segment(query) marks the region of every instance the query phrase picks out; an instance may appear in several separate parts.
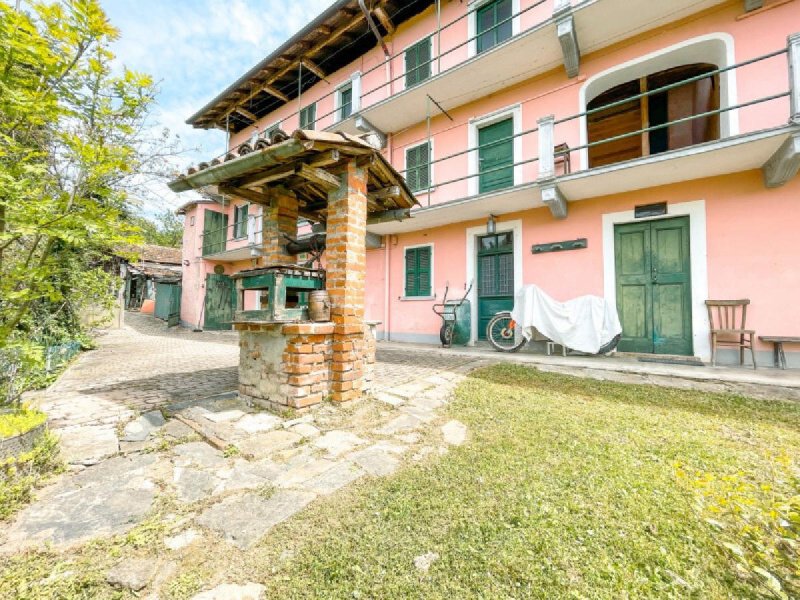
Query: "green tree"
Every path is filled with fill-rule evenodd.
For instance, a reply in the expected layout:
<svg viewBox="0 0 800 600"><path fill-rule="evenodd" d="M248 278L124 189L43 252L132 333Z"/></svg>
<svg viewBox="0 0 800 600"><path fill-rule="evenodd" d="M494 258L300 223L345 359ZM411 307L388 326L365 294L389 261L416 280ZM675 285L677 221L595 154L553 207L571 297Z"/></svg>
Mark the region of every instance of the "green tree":
<svg viewBox="0 0 800 600"><path fill-rule="evenodd" d="M166 209L158 214L152 219L143 215L131 217L131 221L141 232L143 238L146 243L159 245L173 248L177 248L181 247L183 234L183 220L179 217L170 209Z"/></svg>
<svg viewBox="0 0 800 600"><path fill-rule="evenodd" d="M151 77L125 69L117 74L112 69L113 55L108 47L119 36L96 0L67 0L47 2L25 2L18 8L0 0L0 350L34 363L39 349L36 340L73 337L80 331L79 316L86 307L113 301L114 278L108 263L112 249L122 244L141 243L140 231L126 219L130 211L128 196L144 173L157 172L164 156L168 134L157 140L147 138L147 118L156 92Z"/></svg>

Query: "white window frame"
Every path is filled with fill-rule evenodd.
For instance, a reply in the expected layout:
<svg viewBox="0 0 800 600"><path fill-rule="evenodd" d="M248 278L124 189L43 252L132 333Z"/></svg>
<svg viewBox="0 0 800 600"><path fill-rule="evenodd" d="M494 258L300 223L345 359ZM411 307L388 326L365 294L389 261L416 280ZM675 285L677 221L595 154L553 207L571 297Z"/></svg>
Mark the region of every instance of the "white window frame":
<svg viewBox="0 0 800 600"><path fill-rule="evenodd" d="M403 268L402 272L403 282L403 294L399 299L402 301L430 301L436 299L436 294L434 286L435 250L433 242L423 243L424 244L408 245L403 247ZM424 247L430 247L430 288L433 295L427 296L407 296L405 287L406 283L407 268L406 253L408 249L415 249Z"/></svg>
<svg viewBox="0 0 800 600"><path fill-rule="evenodd" d="M469 16L468 21L468 56L471 58L477 55L477 12L481 7L494 1L495 0L471 0L468 5L467 10L472 11ZM512 0L512 39L521 32L520 0ZM506 40L506 42L499 44L487 52L489 52L511 40Z"/></svg>
<svg viewBox="0 0 800 600"><path fill-rule="evenodd" d="M479 129L496 123L511 117L513 118L513 132L515 136L513 142L514 164L514 187L521 185L523 177L523 165L519 164L522 159L522 105L517 104L499 110L484 116L470 119L468 130L468 146L470 150L468 154L468 196L474 196L479 194L479 151L478 147Z"/></svg>
<svg viewBox="0 0 800 600"><path fill-rule="evenodd" d="M237 223L236 219L237 209L245 208L246 212L245 215L248 219L245 219L247 230L249 233L249 216L250 202L241 204L237 204L233 206L233 223L232 240L237 241L247 239L249 234L247 233L243 236L234 237L236 233L236 227Z"/></svg>
<svg viewBox="0 0 800 600"><path fill-rule="evenodd" d="M409 150L420 147L429 143L429 157L430 161L429 170L429 187L424 188L413 193L426 193L429 191L433 192L435 190L436 186L434 175L434 138L431 138L430 141L426 140L422 142L408 146L404 149L403 156L403 171L407 177L408 164L407 161L407 154Z"/></svg>
<svg viewBox="0 0 800 600"><path fill-rule="evenodd" d="M689 39L673 45L620 64L595 75L586 80L579 90L579 113L585 113L589 102L604 92L620 84L681 65L704 62L717 64L719 69L736 64L733 36L727 33L719 32ZM736 70L731 70L719 75L720 87L720 109L734 106L738 103ZM739 110L735 109L720 113L720 139L739 135ZM580 146L585 145L588 141L588 120L585 115L580 118ZM589 153L586 147L580 150L581 171L589 168Z"/></svg>
<svg viewBox="0 0 800 600"><path fill-rule="evenodd" d="M260 132L259 136L262 137L269 131L273 129L280 129L281 127L282 122L283 121L279 120L272 123L273 124L267 126Z"/></svg>
<svg viewBox="0 0 800 600"><path fill-rule="evenodd" d="M402 63L402 75L403 89L412 89L410 88L406 88L406 62L405 57L407 51L427 38L430 42L431 50L430 74L428 79L431 79L438 74L437 65L438 67L438 62L436 54L437 49L436 44L436 36L433 32L417 39L415 42L409 44L402 49L402 54L403 58ZM413 87L417 87L422 84L419 83Z"/></svg>
<svg viewBox="0 0 800 600"><path fill-rule="evenodd" d="M314 129L317 129L317 123L318 121L316 109L317 109L317 101L314 101L301 108L301 110L298 114L298 127L302 129L302 113L306 110L312 106L314 106L314 122L313 120Z"/></svg>
<svg viewBox="0 0 800 600"><path fill-rule="evenodd" d="M347 118L351 118L359 112L361 108L361 71L356 71L347 80L343 82L336 88L334 98L335 102L334 106L335 110L334 115L336 124L347 119L342 119L341 108L342 110L341 92L350 85L352 90L351 113Z"/></svg>

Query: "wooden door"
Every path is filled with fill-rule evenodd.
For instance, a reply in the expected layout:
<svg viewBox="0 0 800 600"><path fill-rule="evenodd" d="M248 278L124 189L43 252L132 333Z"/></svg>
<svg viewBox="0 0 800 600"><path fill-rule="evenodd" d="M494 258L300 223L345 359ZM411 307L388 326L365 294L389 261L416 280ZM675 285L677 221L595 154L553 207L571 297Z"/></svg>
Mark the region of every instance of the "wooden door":
<svg viewBox="0 0 800 600"><path fill-rule="evenodd" d="M203 256L216 254L225 251L226 246L228 215L219 212L206 209L204 213L203 244L202 243Z"/></svg>
<svg viewBox="0 0 800 600"><path fill-rule="evenodd" d="M497 312L513 310L515 285L514 276L513 232L504 232L498 234L483 236L478 241L477 273L478 285L478 339L486 339L486 330L488 323Z"/></svg>
<svg viewBox="0 0 800 600"><path fill-rule="evenodd" d="M479 151L479 192L483 193L506 188L514 185L514 157L513 118L509 118L499 122L479 129Z"/></svg>
<svg viewBox="0 0 800 600"><path fill-rule="evenodd" d="M233 280L228 275L208 274L206 278L206 290L204 312L204 328L210 330L226 330L231 329L236 303L236 292Z"/></svg>
<svg viewBox="0 0 800 600"><path fill-rule="evenodd" d="M688 217L668 219L615 226L615 250L617 306L623 330L619 347L620 351L665 354L688 355L693 354L691 310L691 290L689 224Z"/></svg>

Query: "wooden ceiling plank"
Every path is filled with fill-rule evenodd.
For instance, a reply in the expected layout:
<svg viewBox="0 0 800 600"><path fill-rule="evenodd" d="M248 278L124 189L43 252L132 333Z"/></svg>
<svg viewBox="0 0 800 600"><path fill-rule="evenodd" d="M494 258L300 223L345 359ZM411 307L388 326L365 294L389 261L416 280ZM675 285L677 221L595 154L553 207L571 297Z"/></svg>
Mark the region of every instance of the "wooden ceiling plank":
<svg viewBox="0 0 800 600"><path fill-rule="evenodd" d="M366 18L361 11L356 14L352 14L352 18L345 23L336 28L331 34L312 46L304 55L311 57L328 45L334 42L344 35L351 29L360 24ZM299 59L291 60L285 59L288 63L285 67L281 68L262 83L257 84L255 89L240 100L240 104L246 102L254 97L263 90L265 90L265 86L270 86L284 75L297 67ZM227 109L221 114L221 120L235 110L235 106ZM351 13L344 11L349 16ZM288 98L283 102L289 102Z"/></svg>
<svg viewBox="0 0 800 600"><path fill-rule="evenodd" d="M288 103L290 100L288 96L270 85L265 84L260 86L260 91L263 91L277 98L286 103Z"/></svg>
<svg viewBox="0 0 800 600"><path fill-rule="evenodd" d="M255 114L241 107L237 107L234 111L256 123L258 119Z"/></svg>
<svg viewBox="0 0 800 600"><path fill-rule="evenodd" d="M258 204L267 205L271 204L269 195L254 191L255 190L245 189L239 187L219 185L219 192L223 194L235 196L245 199Z"/></svg>
<svg viewBox="0 0 800 600"><path fill-rule="evenodd" d="M395 31L395 27L389 16L386 12L383 7L377 7L372 11L378 18L378 19L385 29L391 36Z"/></svg>
<svg viewBox="0 0 800 600"><path fill-rule="evenodd" d="M304 179L329 191L337 190L341 184L339 178L322 169L313 167L303 163L296 167L296 174Z"/></svg>
<svg viewBox="0 0 800 600"><path fill-rule="evenodd" d="M247 188L261 186L293 176L295 172L294 167L288 168L281 166L281 167L267 171L254 174L238 180L237 187Z"/></svg>
<svg viewBox="0 0 800 600"><path fill-rule="evenodd" d="M303 58L301 62L304 67L310 71L320 79L325 80L326 76L325 72L318 66L314 62L307 58Z"/></svg>

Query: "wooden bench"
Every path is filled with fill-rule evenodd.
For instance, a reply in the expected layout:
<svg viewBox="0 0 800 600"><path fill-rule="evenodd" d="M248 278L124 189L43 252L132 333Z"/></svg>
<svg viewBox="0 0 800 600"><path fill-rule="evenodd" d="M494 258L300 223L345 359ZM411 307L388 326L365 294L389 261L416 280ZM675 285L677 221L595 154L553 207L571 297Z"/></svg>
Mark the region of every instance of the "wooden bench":
<svg viewBox="0 0 800 600"><path fill-rule="evenodd" d="M800 336L759 336L760 340L767 343L773 343L773 350L774 366L777 368L786 369L786 359L783 347L783 343L800 343Z"/></svg>

